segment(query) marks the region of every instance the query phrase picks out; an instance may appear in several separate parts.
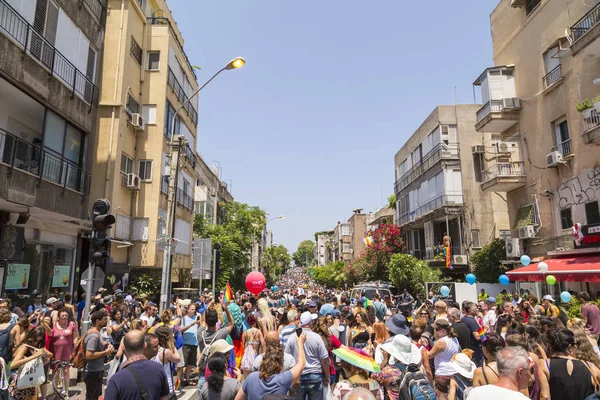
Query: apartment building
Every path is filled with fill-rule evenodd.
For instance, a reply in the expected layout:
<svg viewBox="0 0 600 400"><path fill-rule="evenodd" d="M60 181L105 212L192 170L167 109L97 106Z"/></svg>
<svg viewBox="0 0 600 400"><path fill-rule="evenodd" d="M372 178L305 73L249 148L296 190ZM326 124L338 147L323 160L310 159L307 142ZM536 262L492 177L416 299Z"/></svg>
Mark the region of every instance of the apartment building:
<svg viewBox="0 0 600 400"><path fill-rule="evenodd" d="M315 234L316 238L315 253L315 260L318 267L326 265L332 262L332 243L331 243L334 231L323 231Z"/></svg>
<svg viewBox="0 0 600 400"><path fill-rule="evenodd" d="M371 213L367 214L367 230L372 232L378 229L380 225L387 224L395 224L395 219L396 215L395 208L390 208L389 206L385 206L378 209L375 213Z"/></svg>
<svg viewBox="0 0 600 400"><path fill-rule="evenodd" d="M366 248L363 240L367 232L367 214L363 214L362 209L354 209L352 215L346 223L338 222L337 226L334 228L330 237L330 246L329 250L325 252L325 260L350 262L357 258L363 253Z"/></svg>
<svg viewBox="0 0 600 400"><path fill-rule="evenodd" d="M109 0L102 82L99 107L99 139L94 151L94 162L92 198L104 197L111 201L116 222L112 230L111 262L106 271L107 275L117 277L132 270L159 274L162 268L166 237L171 235L166 228L170 179L174 179L173 237L176 244L171 250L172 260L172 279L176 284L182 276L190 276L187 272L191 267L192 234L195 200L197 158L195 153L198 114L196 97L176 112L193 94L198 87L194 71L183 49L183 39L171 14L165 0Z"/></svg>
<svg viewBox="0 0 600 400"><path fill-rule="evenodd" d="M196 154L196 166L195 171L196 181L196 185L194 193L194 213L202 215L206 220L212 223L221 223L222 219L222 203L233 201L233 197L229 191L227 183L220 180L218 168L214 165L208 166L200 154Z"/></svg>
<svg viewBox="0 0 600 400"><path fill-rule="evenodd" d="M590 252L600 251L599 181L600 109L588 109L582 113L576 110L577 105L587 99L593 101L600 93L600 5L597 1L567 2L556 0L501 0L490 16L493 44L494 66L487 68L474 83L480 86L483 106L477 112L476 130L482 134L491 134L501 139L518 143L524 161L518 184L507 187L496 186L493 190L506 191L512 232L508 254L508 258L517 258L522 252L534 257L570 256L577 259L578 269L584 269ZM580 244L574 243L571 228L574 224L581 224L584 237ZM565 262L565 258L547 261L552 272L554 264ZM505 176L515 171L508 167L500 175ZM534 277L523 275L527 279Z"/></svg>
<svg viewBox="0 0 600 400"><path fill-rule="evenodd" d="M87 236L91 229L88 198L91 185L91 150L97 141L96 123L102 53L105 28L106 4L100 0L0 0L0 260L1 291L8 294L16 305L21 305L25 296L36 290L46 295L51 292L79 290L79 268L87 266L89 244Z"/></svg>
<svg viewBox="0 0 600 400"><path fill-rule="evenodd" d="M404 233L409 253L420 259L427 260L432 266L445 267L442 246L444 237L447 233L451 237L452 273L463 273L469 270L469 256L500 234L500 230L508 229L507 205L504 196L490 190L484 190L483 183L498 178L493 167L481 166L481 160L492 160L505 150L503 146L492 140L491 135L483 136L475 131L476 111L481 107L476 105L441 105L436 107L396 154L394 158L395 168L396 222ZM507 144L509 154L517 153L516 144Z"/></svg>

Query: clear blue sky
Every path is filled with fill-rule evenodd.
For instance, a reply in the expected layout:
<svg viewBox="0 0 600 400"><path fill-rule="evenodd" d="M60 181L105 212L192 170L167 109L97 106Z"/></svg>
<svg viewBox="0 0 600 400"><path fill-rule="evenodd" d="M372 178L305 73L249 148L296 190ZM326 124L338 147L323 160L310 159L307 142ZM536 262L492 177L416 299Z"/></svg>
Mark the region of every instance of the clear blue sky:
<svg viewBox="0 0 600 400"><path fill-rule="evenodd" d="M202 92L199 101L198 150L209 164L214 160L220 161L224 180L232 179L235 200L262 207L272 216L285 214L287 219L270 222L275 243L284 245L293 253L301 240L313 239L316 231L332 229L338 221L346 221L356 207L373 212L393 191L394 175L393 156L436 105L455 103L454 86L458 86L458 103L473 103L472 83L485 68L493 65L489 17L498 0L446 0L420 1L392 0L363 1L353 0L169 0L168 4L185 39L185 48L191 63L203 67L197 74L201 83L235 56L243 56L248 62L241 70L225 71Z"/></svg>

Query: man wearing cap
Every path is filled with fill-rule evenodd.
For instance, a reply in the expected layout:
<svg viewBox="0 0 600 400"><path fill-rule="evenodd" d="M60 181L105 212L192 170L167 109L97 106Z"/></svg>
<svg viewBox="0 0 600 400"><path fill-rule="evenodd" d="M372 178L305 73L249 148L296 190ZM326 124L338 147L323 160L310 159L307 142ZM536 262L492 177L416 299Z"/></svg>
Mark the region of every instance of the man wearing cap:
<svg viewBox="0 0 600 400"><path fill-rule="evenodd" d="M560 315L560 311L557 306L556 307L553 303L554 301L551 295L545 295L542 299L542 307L543 305L545 311L545 315L548 316L556 318Z"/></svg>
<svg viewBox="0 0 600 400"><path fill-rule="evenodd" d="M485 300L490 296L486 293L484 288L483 287L480 291L480 294L478 296L478 301L480 301L480 302Z"/></svg>
<svg viewBox="0 0 600 400"><path fill-rule="evenodd" d="M496 301L495 297L490 296L482 302L480 302L482 311L484 312L484 316L482 321L484 329L488 332L494 332L497 320L496 310Z"/></svg>
<svg viewBox="0 0 600 400"><path fill-rule="evenodd" d="M296 361L294 357L290 354L284 352L281 348L279 351L283 352L283 366L283 371L288 371L296 365ZM279 337L276 331L267 331L265 338L266 346L277 346L280 344ZM253 371L259 371L261 366L264 354L264 353L256 356L253 366Z"/></svg>
<svg viewBox="0 0 600 400"><path fill-rule="evenodd" d="M304 348L306 355L306 364L304 369L300 378L300 387L295 393L295 399L300 400L304 400L307 395L310 400L314 399L316 400L321 399L324 385L329 385L330 381L330 362L329 355L322 338L311 330L313 321L317 319L318 314L307 311L300 315L300 325L306 335L306 340L304 344ZM291 354L295 360L298 358L298 350L297 335L291 335L289 338L285 348L285 353Z"/></svg>

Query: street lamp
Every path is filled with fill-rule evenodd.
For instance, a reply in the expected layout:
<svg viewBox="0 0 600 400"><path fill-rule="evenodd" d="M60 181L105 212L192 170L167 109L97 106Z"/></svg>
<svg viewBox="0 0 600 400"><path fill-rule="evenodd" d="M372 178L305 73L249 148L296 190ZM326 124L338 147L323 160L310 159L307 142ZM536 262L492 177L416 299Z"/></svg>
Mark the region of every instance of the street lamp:
<svg viewBox="0 0 600 400"><path fill-rule="evenodd" d="M281 215L270 219L266 221L265 226L266 224L266 223L270 222L276 219L284 219L286 218L285 215Z"/></svg>
<svg viewBox="0 0 600 400"><path fill-rule="evenodd" d="M173 149L176 145L179 151L173 177L173 169L171 167L170 176L169 183L167 197L167 212L165 224L166 229L165 246L163 258L161 288L160 307L160 313L169 307L171 287L171 268L172 266L171 253L175 228L175 213L176 209L175 205L177 190L177 184L179 169L180 150L185 145L185 138L180 134L177 140L177 144L171 143L169 154L169 159L172 160L173 154ZM173 142L175 131L175 124L179 111L183 108L203 89L218 75L225 70L240 69L245 63L244 57L236 57L227 63L224 67L219 70L176 109L171 123L170 134L170 138Z"/></svg>

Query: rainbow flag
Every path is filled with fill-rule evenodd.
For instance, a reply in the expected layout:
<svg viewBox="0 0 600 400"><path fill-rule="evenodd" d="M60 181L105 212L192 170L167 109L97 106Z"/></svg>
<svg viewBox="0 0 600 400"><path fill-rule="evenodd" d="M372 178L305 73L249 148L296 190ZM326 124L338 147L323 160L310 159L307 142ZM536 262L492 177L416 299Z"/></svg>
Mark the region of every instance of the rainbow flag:
<svg viewBox="0 0 600 400"><path fill-rule="evenodd" d="M367 237L363 238L363 243L364 243L366 247L370 247L372 245L373 241L373 240L371 236L365 236Z"/></svg>
<svg viewBox="0 0 600 400"><path fill-rule="evenodd" d="M365 297L363 303L363 305L365 309L368 308L369 305L371 305L371 301L369 299Z"/></svg>
<svg viewBox="0 0 600 400"><path fill-rule="evenodd" d="M484 328L482 327L480 327L477 332L479 336L481 341L485 341L486 339L486 332Z"/></svg>
<svg viewBox="0 0 600 400"><path fill-rule="evenodd" d="M234 297L234 295L229 282L227 282L226 287L226 289L224 295L225 304L227 304L232 301L233 301Z"/></svg>
<svg viewBox="0 0 600 400"><path fill-rule="evenodd" d="M180 383L181 385L180 379L178 376L175 380L174 386L174 390L177 391L180 389Z"/></svg>
<svg viewBox="0 0 600 400"><path fill-rule="evenodd" d="M450 248L449 246L445 246L444 249L444 253L446 265L446 267L452 270L453 268L451 264L451 253Z"/></svg>

